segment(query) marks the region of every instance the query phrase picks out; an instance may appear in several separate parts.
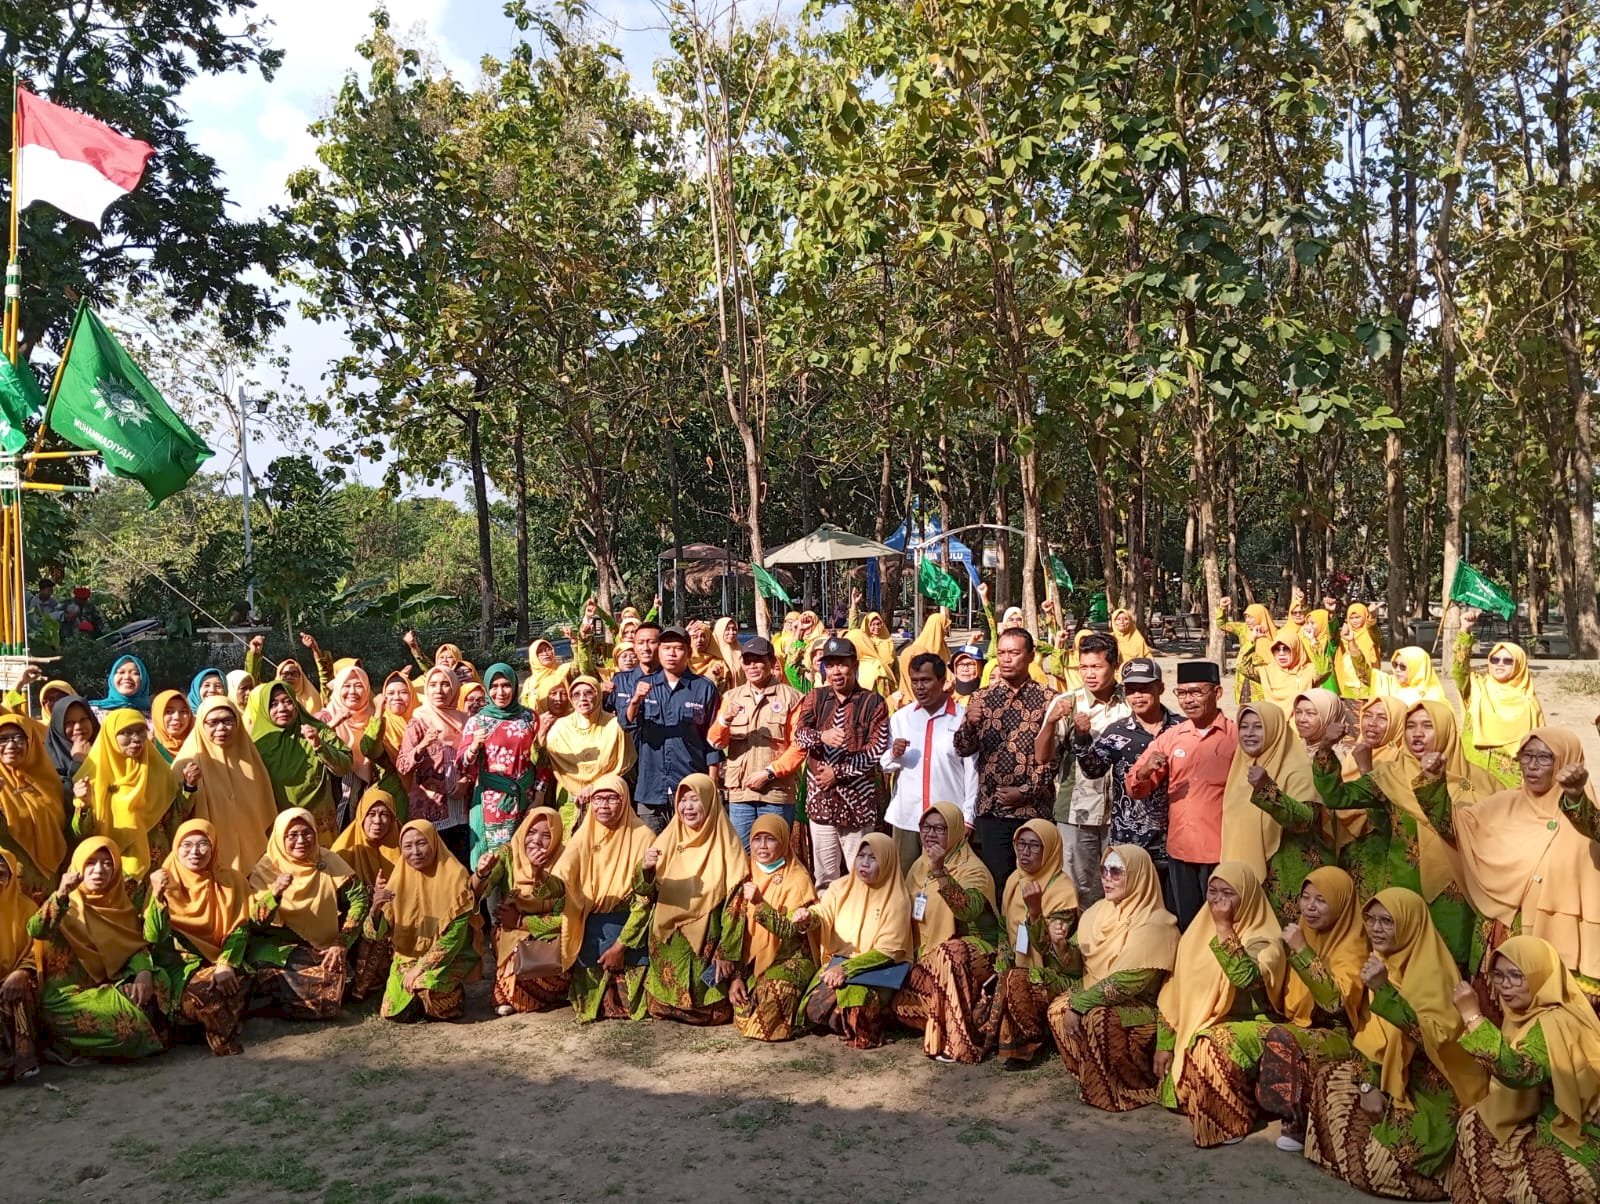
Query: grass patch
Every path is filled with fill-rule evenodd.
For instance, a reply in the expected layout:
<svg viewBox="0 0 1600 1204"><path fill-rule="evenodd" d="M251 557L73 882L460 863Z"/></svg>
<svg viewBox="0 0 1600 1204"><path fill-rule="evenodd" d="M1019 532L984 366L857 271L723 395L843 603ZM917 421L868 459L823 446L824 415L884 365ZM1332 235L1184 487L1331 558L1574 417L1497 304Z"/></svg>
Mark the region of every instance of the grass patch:
<svg viewBox="0 0 1600 1204"><path fill-rule="evenodd" d="M349 1133L366 1125L373 1117L375 1108L365 1103L359 1103L344 1108L334 1119L333 1125L339 1132Z"/></svg>
<svg viewBox="0 0 1600 1204"><path fill-rule="evenodd" d="M787 1101L764 1099L754 1099L741 1104L718 1117L718 1125L742 1137L750 1138L755 1136L768 1126L781 1124L792 1109L792 1104Z"/></svg>
<svg viewBox="0 0 1600 1204"><path fill-rule="evenodd" d="M120 1156L143 1159L148 1159L162 1150L159 1143L136 1137L125 1137L114 1140L109 1147Z"/></svg>
<svg viewBox="0 0 1600 1204"><path fill-rule="evenodd" d="M835 1153L845 1153L868 1143L870 1136L864 1132L847 1128L836 1128L815 1123L809 1130L809 1136L820 1145L828 1147Z"/></svg>
<svg viewBox="0 0 1600 1204"><path fill-rule="evenodd" d="M1600 696L1600 670L1565 670L1557 675L1557 686L1573 694Z"/></svg>
<svg viewBox="0 0 1600 1204"><path fill-rule="evenodd" d="M971 1122L956 1135L957 1142L967 1146L991 1145L1003 1146L1005 1142L1004 1133L1009 1131L986 1118L980 1118Z"/></svg>
<svg viewBox="0 0 1600 1204"><path fill-rule="evenodd" d="M812 1053L787 1059L778 1064L777 1069L781 1071L788 1071L808 1075L823 1075L832 1071L834 1064L832 1057L821 1053Z"/></svg>
<svg viewBox="0 0 1600 1204"><path fill-rule="evenodd" d="M365 1088L389 1085L399 1082L404 1074L404 1068L393 1064L360 1068L351 1072L348 1078L349 1084L356 1088Z"/></svg>
<svg viewBox="0 0 1600 1204"><path fill-rule="evenodd" d="M300 1155L283 1152L271 1146L231 1144L218 1146L193 1146L179 1153L158 1172L162 1180L181 1185L186 1193L204 1199L220 1199L236 1192L257 1193L264 1184L271 1184L274 1190L286 1192L309 1192L321 1186L324 1174Z"/></svg>
<svg viewBox="0 0 1600 1204"><path fill-rule="evenodd" d="M655 1033L651 1026L631 1023L609 1023L604 1025L596 1037L596 1053L600 1056L640 1068L650 1068L656 1064L660 1056Z"/></svg>
<svg viewBox="0 0 1600 1204"><path fill-rule="evenodd" d="M305 1132L317 1128L322 1122L322 1117L308 1099L268 1090L258 1090L246 1095L237 1110L237 1118L251 1128L266 1128L276 1134Z"/></svg>

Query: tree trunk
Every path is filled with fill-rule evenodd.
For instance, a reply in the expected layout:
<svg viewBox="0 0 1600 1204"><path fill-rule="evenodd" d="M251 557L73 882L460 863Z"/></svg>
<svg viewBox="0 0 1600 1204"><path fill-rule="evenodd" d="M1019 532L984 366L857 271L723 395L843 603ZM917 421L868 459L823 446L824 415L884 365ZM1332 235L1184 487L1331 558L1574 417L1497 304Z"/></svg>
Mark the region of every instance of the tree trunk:
<svg viewBox="0 0 1600 1204"><path fill-rule="evenodd" d="M1026 623L1030 629L1038 630L1038 609L1037 580L1041 564L1040 543L1042 524L1042 497L1038 475L1038 445L1036 439L1030 439L1028 445L1029 450L1019 456L1019 464L1023 513L1024 545L1023 554L1021 603Z"/></svg>
<svg viewBox="0 0 1600 1204"><path fill-rule="evenodd" d="M1009 605L1011 596L1010 581L1009 531L995 531L996 560L994 588L992 592L992 602L997 614L1002 614ZM1006 478L1003 474L997 483L995 495L995 523L1001 527L1009 527L1010 517ZM997 465L1004 464L1009 454L1009 447L1005 440L997 438L995 448L995 461Z"/></svg>
<svg viewBox="0 0 1600 1204"><path fill-rule="evenodd" d="M1110 478L1109 451L1105 439L1091 435L1088 445L1090 460L1095 479L1096 510L1099 535L1100 565L1108 606L1114 609L1122 604L1120 588L1120 571L1116 555L1117 498Z"/></svg>
<svg viewBox="0 0 1600 1204"><path fill-rule="evenodd" d="M466 416L469 469L472 481L478 546L480 603L480 647L493 648L496 608L488 486L481 441L481 411L475 408ZM488 389L481 376L475 384L475 396L482 396Z"/></svg>
<svg viewBox="0 0 1600 1204"><path fill-rule="evenodd" d="M517 594L516 607L518 645L526 645L530 640L529 619L529 596L530 588L528 515L525 434L525 411L519 400L515 410L513 445L513 464L516 495L515 500Z"/></svg>

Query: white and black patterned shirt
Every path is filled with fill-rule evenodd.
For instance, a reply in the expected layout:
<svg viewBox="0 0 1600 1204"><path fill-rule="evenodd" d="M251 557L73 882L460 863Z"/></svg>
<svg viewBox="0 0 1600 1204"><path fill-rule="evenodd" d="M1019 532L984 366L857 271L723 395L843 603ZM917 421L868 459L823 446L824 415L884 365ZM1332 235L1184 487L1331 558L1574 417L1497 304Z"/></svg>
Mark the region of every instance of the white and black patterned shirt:
<svg viewBox="0 0 1600 1204"><path fill-rule="evenodd" d="M1135 844L1145 849L1158 862L1166 860L1165 842L1168 823L1168 798L1165 780L1142 799L1133 799L1126 790L1126 775L1158 735L1182 722L1179 716L1164 708L1161 728L1154 732L1149 731L1132 715L1108 725L1092 743L1073 743L1079 770L1086 778L1098 778L1111 774L1109 843Z"/></svg>

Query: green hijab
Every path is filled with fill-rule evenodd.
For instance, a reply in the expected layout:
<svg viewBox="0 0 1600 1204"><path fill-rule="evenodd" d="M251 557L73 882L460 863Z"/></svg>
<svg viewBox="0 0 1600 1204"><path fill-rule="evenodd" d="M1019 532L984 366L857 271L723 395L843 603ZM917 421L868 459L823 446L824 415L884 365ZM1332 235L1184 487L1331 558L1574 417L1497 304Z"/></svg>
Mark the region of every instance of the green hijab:
<svg viewBox="0 0 1600 1204"><path fill-rule="evenodd" d="M516 671L506 662L496 662L489 667L482 677L486 695L497 677L505 677L513 686L513 701L509 707L499 707L492 701L492 694L477 714L501 721L531 718L531 712L516 699L516 692L518 677Z"/></svg>
<svg viewBox="0 0 1600 1204"><path fill-rule="evenodd" d="M279 678L254 687L249 697L245 712L246 728L269 773L278 807L309 807L312 801L320 800L325 786L325 768L316 751L299 731L304 724L321 729L323 741L344 749L343 743L333 730L303 709L290 686ZM269 704L274 691L282 689L295 707L296 715L288 727L280 728L268 717Z"/></svg>

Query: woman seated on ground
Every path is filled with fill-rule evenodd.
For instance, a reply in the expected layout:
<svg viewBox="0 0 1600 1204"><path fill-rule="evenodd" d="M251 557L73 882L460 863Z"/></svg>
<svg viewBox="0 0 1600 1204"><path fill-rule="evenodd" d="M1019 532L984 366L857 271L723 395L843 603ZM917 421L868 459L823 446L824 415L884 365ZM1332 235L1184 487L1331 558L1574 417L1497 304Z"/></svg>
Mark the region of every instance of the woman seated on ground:
<svg viewBox="0 0 1600 1204"><path fill-rule="evenodd" d="M352 821L332 844L331 849L350 866L359 881L370 891L375 891L380 881L391 878L398 862L400 822L396 801L387 790L374 786L368 788L358 803ZM393 955L392 943L387 936L374 940L363 935L353 948L348 993L353 999L360 1000L381 989L388 979Z"/></svg>
<svg viewBox="0 0 1600 1204"><path fill-rule="evenodd" d="M832 1032L856 1049L872 1049L883 1043L894 992L902 984L912 956L911 900L905 890L898 853L890 836L873 831L861 841L851 873L831 883L814 907L802 907L791 917L799 931L806 932L815 923L821 956L829 961L812 980L800 1004L800 1013L815 1032Z"/></svg>
<svg viewBox="0 0 1600 1204"><path fill-rule="evenodd" d="M1353 878L1343 870L1328 865L1307 875L1297 902L1299 920L1283 929L1289 965L1283 1008L1288 1026L1274 1026L1264 1038L1265 1050L1258 1071L1257 1102L1266 1111L1283 1119L1277 1143L1278 1149L1298 1153L1303 1147L1311 1084L1321 1062L1350 1056L1352 1036L1365 1021L1365 985L1360 974L1369 952Z"/></svg>
<svg viewBox="0 0 1600 1204"><path fill-rule="evenodd" d="M189 817L212 822L217 865L248 875L266 850L267 836L276 818L277 808L270 774L257 749L245 731L241 714L230 699L220 695L207 698L202 704L196 726L173 764L181 779L187 776L190 763L197 767L198 777L193 789L185 792L178 809Z"/></svg>
<svg viewBox="0 0 1600 1204"><path fill-rule="evenodd" d="M633 811L630 790L622 777L612 775L599 779L591 790L589 812L581 829L572 836L554 872L564 885L562 943L562 968L571 975L571 1003L580 1023L603 1019L642 1018L645 1011L643 948L650 919L649 900L634 892L635 877L654 836Z"/></svg>
<svg viewBox="0 0 1600 1204"><path fill-rule="evenodd" d="M1413 891L1392 887L1381 892L1362 909L1371 953L1363 966L1367 1013L1353 1043L1360 1057L1326 1064L1316 1073L1311 1092L1305 1144L1306 1158L1369 1194L1412 1200L1445 1199L1459 1112L1485 1097L1488 1075L1459 1044L1466 1030L1452 996L1461 979L1450 949L1435 928L1424 899Z"/></svg>
<svg viewBox="0 0 1600 1204"><path fill-rule="evenodd" d="M65 1063L77 1056L121 1060L143 1058L163 1051L167 1044L171 991L168 979L153 960L139 916L125 888L121 852L110 838L94 835L78 845L58 887L26 925L31 938L40 944L42 983L40 1012L55 1055Z"/></svg>
<svg viewBox="0 0 1600 1204"><path fill-rule="evenodd" d="M1083 986L1059 995L1048 1008L1049 1027L1068 1072L1078 1079L1080 1099L1094 1107L1119 1113L1156 1102L1159 1079L1152 1070L1157 1028L1156 1000L1175 960L1180 934L1174 917L1165 909L1158 874L1149 853L1137 845L1115 845L1108 849L1100 862L1103 897L1084 913L1074 937L1084 962Z"/></svg>
<svg viewBox="0 0 1600 1204"><path fill-rule="evenodd" d="M1197 915L1179 941L1173 974L1160 993L1155 1073L1161 1077L1160 1098L1165 1107L1183 1112L1192 1122L1194 1144L1203 1148L1242 1141L1256 1120L1255 1082L1265 1034L1279 1021L1286 970L1281 928L1252 870L1238 862L1223 862L1212 872L1207 889L1207 907Z"/></svg>
<svg viewBox="0 0 1600 1204"><path fill-rule="evenodd" d="M270 776L279 813L292 809L304 809L311 814L319 842L331 843L338 831L336 817L339 779L351 771L351 750L330 727L306 713L285 681L274 680L253 689L245 714L248 732Z"/></svg>
<svg viewBox="0 0 1600 1204"><path fill-rule="evenodd" d="M907 884L912 897L912 921L917 959L904 988L894 998L894 1014L901 1023L923 1033L924 1055L945 1062L976 1063L982 1059L984 1040L982 1025L988 1009L986 985L992 976L999 929L994 880L982 861L969 846L961 808L943 801L932 806L921 817L919 828L923 852L908 871Z"/></svg>
<svg viewBox="0 0 1600 1204"><path fill-rule="evenodd" d="M144 881L153 867L160 864L171 850L168 818L180 794L179 778L154 747L144 715L125 707L108 713L75 783L76 808L73 824L76 836L100 835L110 838L119 850L127 887L131 895L142 896Z"/></svg>
<svg viewBox="0 0 1600 1204"><path fill-rule="evenodd" d="M743 895L738 889L748 874L744 849L723 808L715 783L708 775L696 773L683 778L675 793L673 818L643 856L635 891L650 901L652 909L647 946L649 962L645 978L648 1015L698 1026L725 1024L732 1020L732 1006L727 996L744 943L746 910Z"/></svg>
<svg viewBox="0 0 1600 1204"><path fill-rule="evenodd" d="M270 896L254 892L244 875L219 861L217 829L205 819L191 819L178 827L173 850L161 868L151 873L150 898L144 913L144 935L178 996L175 1021L201 1027L211 1051L219 1056L242 1052L239 1036L249 999L251 980L246 958L253 923L265 921L273 905Z"/></svg>
<svg viewBox="0 0 1600 1204"><path fill-rule="evenodd" d="M166 690L156 695L152 704L150 724L156 750L169 765L173 763L179 750L196 723L194 712L183 693L177 690Z"/></svg>
<svg viewBox="0 0 1600 1204"><path fill-rule="evenodd" d="M316 823L308 809L293 807L278 814L266 852L249 877L254 890L270 890L277 904L265 927L253 937L247 956L255 971L254 992L266 1008L291 1020L326 1020L338 1016L346 984L349 950L357 940L371 901L371 893L341 857L320 847Z"/></svg>
<svg viewBox="0 0 1600 1204"><path fill-rule="evenodd" d="M67 834L59 783L45 748L44 728L19 714L0 716L0 846L14 858L14 872L20 879L19 890L35 903L42 902L56 881L69 853Z"/></svg>
<svg viewBox="0 0 1600 1204"><path fill-rule="evenodd" d="M1451 1186L1455 1204L1500 1204L1504 1201L1589 1202L1600 1200L1600 1022L1586 996L1551 944L1530 935L1508 939L1494 954L1491 980L1505 1019L1499 1027L1485 1018L1468 983L1457 988L1454 998L1467 1030L1459 1045L1486 1069L1491 1079L1486 1097L1461 1115Z"/></svg>
<svg viewBox="0 0 1600 1204"><path fill-rule="evenodd" d="M23 889L19 863L11 853L0 848L0 1086L38 1073L37 1037L39 1029L38 991L39 975L34 943L28 931L28 920L35 914L36 906Z"/></svg>
<svg viewBox="0 0 1600 1204"><path fill-rule="evenodd" d="M1022 825L1012 838L1018 866L1006 884L1003 901L1001 939L995 959L997 994L987 1027L990 1038L998 1037L998 1048L1008 1070L1024 1069L1037 1058L1049 1036L1048 1009L1055 998L1079 985L1082 959L1071 942L1080 912L1074 883L1064 868L1062 842L1056 824L1037 818Z"/></svg>
<svg viewBox="0 0 1600 1204"><path fill-rule="evenodd" d="M425 820L413 820L402 827L399 840L399 861L390 879L380 878L372 896L373 905L364 925L367 940L390 940L393 957L380 1015L398 1021L459 1019L464 1005L464 984L480 975L483 953L482 927L477 898L467 871L444 846L432 824Z"/></svg>
<svg viewBox="0 0 1600 1204"><path fill-rule="evenodd" d="M473 874L476 893L499 895L493 943L495 959L494 999L500 1016L553 1010L567 1003L572 982L561 964L562 914L566 887L553 871L563 847L563 827L560 814L548 806L529 811L509 842L496 853L483 853Z"/></svg>
<svg viewBox="0 0 1600 1204"><path fill-rule="evenodd" d="M791 854L791 825L775 813L757 817L750 833L749 876L743 887L746 946L728 995L734 1009L734 1024L745 1038L779 1042L793 1037L798 1004L805 989L817 972L814 942L797 930L790 917L798 910L816 903L816 888L808 870Z"/></svg>

